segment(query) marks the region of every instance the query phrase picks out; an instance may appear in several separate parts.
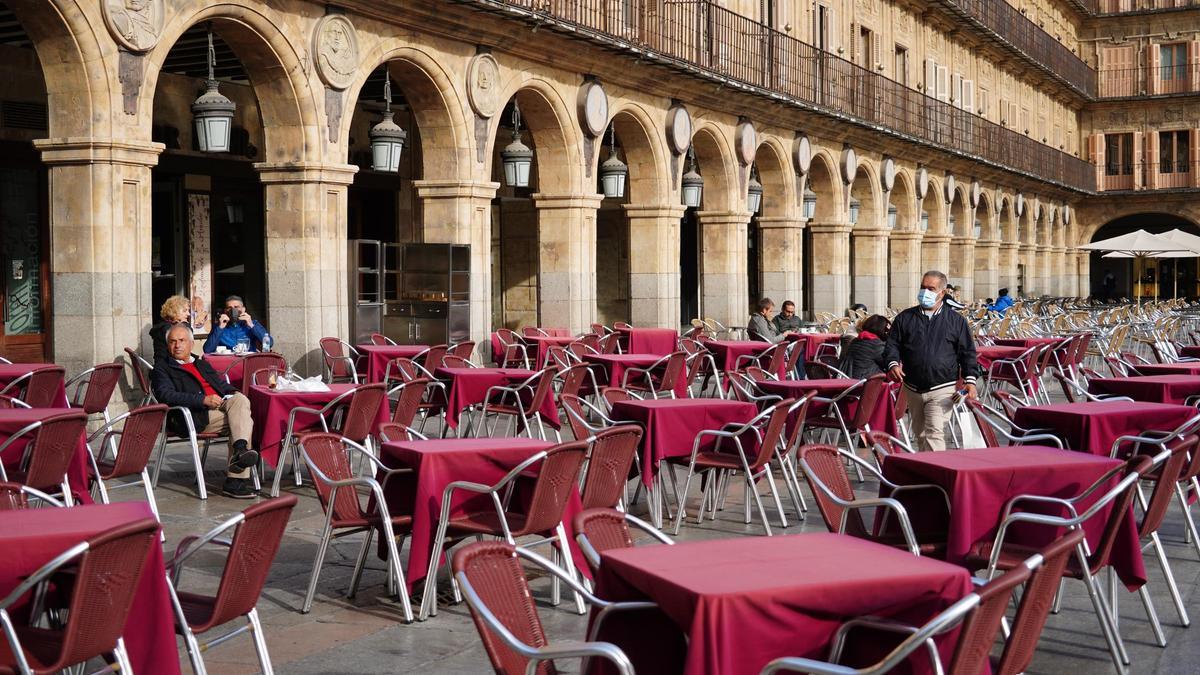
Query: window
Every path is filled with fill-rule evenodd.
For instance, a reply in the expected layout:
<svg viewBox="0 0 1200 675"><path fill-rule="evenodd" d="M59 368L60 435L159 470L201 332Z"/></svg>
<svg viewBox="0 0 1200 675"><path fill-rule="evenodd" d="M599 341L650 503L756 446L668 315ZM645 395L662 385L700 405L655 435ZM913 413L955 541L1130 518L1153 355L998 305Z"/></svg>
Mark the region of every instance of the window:
<svg viewBox="0 0 1200 675"><path fill-rule="evenodd" d="M1159 45L1160 55L1160 80L1165 81L1184 81L1187 77L1187 55L1186 43Z"/></svg>
<svg viewBox="0 0 1200 675"><path fill-rule="evenodd" d="M1189 133L1186 129L1176 131L1167 131L1159 132L1159 173L1165 174L1176 173L1188 173L1188 159L1190 150L1189 143Z"/></svg>
<svg viewBox="0 0 1200 675"><path fill-rule="evenodd" d="M894 78L896 82L905 87L909 86L908 76L909 62L909 52L907 48L896 44L894 58Z"/></svg>
<svg viewBox="0 0 1200 675"><path fill-rule="evenodd" d="M868 28L860 26L859 31L856 53L854 57L857 64L865 69L872 70L871 56L873 48L873 32Z"/></svg>
<svg viewBox="0 0 1200 675"><path fill-rule="evenodd" d="M1105 134L1105 174L1109 176L1132 175L1133 151L1133 134L1128 132L1123 134Z"/></svg>
<svg viewBox="0 0 1200 675"><path fill-rule="evenodd" d="M988 114L989 96L988 88L980 87L978 93L978 113L982 116L986 118Z"/></svg>

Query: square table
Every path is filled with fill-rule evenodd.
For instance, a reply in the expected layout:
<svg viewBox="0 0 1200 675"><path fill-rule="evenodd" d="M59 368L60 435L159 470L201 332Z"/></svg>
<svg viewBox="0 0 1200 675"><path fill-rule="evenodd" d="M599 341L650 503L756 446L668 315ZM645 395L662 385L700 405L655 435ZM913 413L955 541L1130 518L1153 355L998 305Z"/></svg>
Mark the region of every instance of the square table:
<svg viewBox="0 0 1200 675"><path fill-rule="evenodd" d="M769 537L746 537L612 550L603 553L596 583L596 595L610 601L652 600L662 612L614 613L602 626L597 639L615 643L631 658L638 672L663 673L753 675L776 657L795 656L826 660L836 628L844 621L868 614L919 626L973 590L969 574L963 568L857 538L825 532ZM853 644L845 653L868 663L895 644ZM958 630L935 639L945 660L952 654ZM680 632L688 637L683 665L672 661L681 654L668 646ZM909 662L926 670L930 662L923 651ZM646 623L663 614L668 618L652 628ZM677 633L658 629L664 622Z"/></svg>
<svg viewBox="0 0 1200 675"><path fill-rule="evenodd" d="M992 543L998 529L1005 505L1013 497L1025 494L1063 498L1075 497L1110 470L1122 464L1122 460L1040 446L1006 446L991 448L889 455L883 460L883 475L898 485L931 484L943 487L952 503L947 533L947 562L961 564L975 545ZM1113 547L1113 567L1132 591L1146 582L1146 574L1133 512L1131 508ZM906 491L899 498L905 505L916 529L943 531L945 506L939 497L931 504L928 496ZM1007 541L1040 548L1061 535L1044 526L1016 525L1006 535ZM1102 535L1110 510L1106 509L1085 523L1085 533L1094 550ZM1044 512L1054 515L1067 515L1059 508ZM1110 487L1119 482L1121 475L1111 478Z"/></svg>
<svg viewBox="0 0 1200 675"><path fill-rule="evenodd" d="M251 443L270 466L277 467L287 431L289 416L295 406L319 409L340 395L355 389L357 385L346 383L327 384L330 390L325 392L306 392L273 390L265 386L257 385L250 387L249 396L253 426ZM314 415L302 413L297 415L295 433L305 430L319 430L320 424ZM376 430L380 424L386 423L390 416L387 398L381 401L379 412L372 430Z"/></svg>
<svg viewBox="0 0 1200 675"><path fill-rule="evenodd" d="M504 352L497 332L492 332L489 338L493 362L499 364L499 359L503 356ZM542 330L548 335L555 337L570 337L575 339L571 331L565 328L543 328ZM517 332L517 336L523 344L529 344L528 337Z"/></svg>
<svg viewBox="0 0 1200 675"><path fill-rule="evenodd" d="M1010 360L1018 358L1025 353L1026 348L1014 346L998 346L980 345L976 347L978 364L985 374L989 369L993 361L1000 360Z"/></svg>
<svg viewBox="0 0 1200 675"><path fill-rule="evenodd" d="M506 368L456 368L452 369L443 367L435 370L433 375L447 384L446 424L451 428L458 429L461 412L471 406L484 403L489 389L494 386L514 386L526 380L538 372L533 370ZM541 419L557 430L561 426L553 393L549 392L539 411Z"/></svg>
<svg viewBox="0 0 1200 675"><path fill-rule="evenodd" d="M429 348L425 345L385 345L363 344L355 347L363 357L365 368L358 375L366 377L366 382L370 383L383 382L388 362L396 358L412 358Z"/></svg>
<svg viewBox="0 0 1200 675"><path fill-rule="evenodd" d="M804 357L805 362L809 362L815 360L818 351L823 344L839 344L842 338L842 334L830 333L795 333L787 339L792 340L806 339L806 345Z"/></svg>
<svg viewBox="0 0 1200 675"><path fill-rule="evenodd" d="M1109 394L1129 397L1139 401L1175 404L1184 404L1189 397L1200 395L1200 375L1165 375L1105 378L1094 378L1089 381L1089 391L1094 394Z"/></svg>
<svg viewBox="0 0 1200 675"><path fill-rule="evenodd" d="M385 495L391 515L411 514L413 518L411 541L406 570L406 581L410 587L427 576L429 559L440 516L444 489L451 481L466 480L489 485L497 482L516 466L538 452L553 447L554 443L526 438L467 438L463 439L438 439L382 443L380 454L382 462L390 468L411 468L413 473L397 474L387 483ZM490 497L460 490L453 495L452 516L464 514L468 509L486 511L494 508ZM577 486L571 495L563 520L573 556L579 569L587 571L586 561L577 547L571 527L574 515L582 509Z"/></svg>
<svg viewBox="0 0 1200 675"><path fill-rule="evenodd" d="M146 502L122 502L108 505L91 505L68 508L45 508L0 512L0 579L0 597L7 595L25 578L68 548L104 531L145 518L153 518L153 513ZM123 632L124 641L135 672L171 675L180 673L179 653L174 633L174 618L167 585L162 550L156 541L150 548L144 573L139 582Z"/></svg>
<svg viewBox="0 0 1200 675"><path fill-rule="evenodd" d="M659 356L664 356L675 351L678 343L678 331L674 329L660 328L617 328L618 333L627 353L646 354L655 354Z"/></svg>
<svg viewBox="0 0 1200 675"><path fill-rule="evenodd" d="M1145 402L1101 401L1023 407L1018 409L1013 421L1022 428L1049 428L1071 449L1107 457L1111 454L1114 441L1123 435L1139 435L1148 430L1173 430L1197 414L1197 409L1189 406Z"/></svg>
<svg viewBox="0 0 1200 675"><path fill-rule="evenodd" d="M759 382L758 386L763 392L780 396L784 398L798 398L810 391L816 391L816 395L823 398L834 398L861 380L845 378L767 381ZM868 422L873 431L883 431L893 436L898 436L898 422L891 396L891 389L900 387L895 383L887 383ZM857 411L858 400L857 396L852 400L839 404L844 419L850 426ZM828 410L828 403L811 403L808 409L806 417L813 417L825 414ZM793 421L789 419L789 430Z"/></svg>
<svg viewBox="0 0 1200 675"><path fill-rule="evenodd" d="M81 434L67 472L68 484L77 503L90 504L92 500L89 491L89 470L88 449L85 432ZM69 411L58 408L35 408L31 409L18 408L14 409L0 409L0 443L6 441L17 432L28 425ZM17 468L29 441L17 441L8 447L0 458L6 470L11 470Z"/></svg>
<svg viewBox="0 0 1200 675"><path fill-rule="evenodd" d="M0 363L0 391L13 381L26 374L42 368L53 366L55 364L39 363L18 363L6 364ZM65 381L61 381L58 385L58 392L55 398L58 403L54 406L58 408L70 408L65 391Z"/></svg>
<svg viewBox="0 0 1200 675"><path fill-rule="evenodd" d="M708 339L701 342L711 353L718 369L723 370L736 370L738 360L745 356L756 356L774 345L764 341L739 340L716 340Z"/></svg>
<svg viewBox="0 0 1200 675"><path fill-rule="evenodd" d="M1038 346L1048 344L1056 344L1062 342L1067 336L1062 336L1058 337L1043 337L1021 338L993 338L993 344L997 346L1006 346L1019 347L1023 349L1027 349L1034 346Z"/></svg>
<svg viewBox="0 0 1200 675"><path fill-rule="evenodd" d="M533 360L531 364L536 370L545 367L549 357L549 347L556 346L566 347L576 341L577 337L555 335L547 336L536 335L523 337L526 343L531 349L530 356Z"/></svg>
<svg viewBox="0 0 1200 675"><path fill-rule="evenodd" d="M240 391L243 383L244 373L241 364L245 355L231 353L221 354L213 353L211 354L204 354L202 358L211 366L218 376L223 376L228 369L229 383Z"/></svg>
<svg viewBox="0 0 1200 675"><path fill-rule="evenodd" d="M598 386L622 387L625 370L632 368L647 368L653 365L664 357L653 354L587 354L583 357L585 362L592 364L595 373ZM676 396L680 398L688 397L688 384L685 372L685 376L678 378L674 390Z"/></svg>
<svg viewBox="0 0 1200 675"><path fill-rule="evenodd" d="M1200 358L1200 346L1194 345L1190 345L1186 346L1182 346L1179 351L1179 356L1187 358Z"/></svg>
<svg viewBox="0 0 1200 675"><path fill-rule="evenodd" d="M1169 364L1135 364L1134 369L1139 373L1146 376L1165 375L1195 375L1200 376L1200 362L1177 362Z"/></svg>

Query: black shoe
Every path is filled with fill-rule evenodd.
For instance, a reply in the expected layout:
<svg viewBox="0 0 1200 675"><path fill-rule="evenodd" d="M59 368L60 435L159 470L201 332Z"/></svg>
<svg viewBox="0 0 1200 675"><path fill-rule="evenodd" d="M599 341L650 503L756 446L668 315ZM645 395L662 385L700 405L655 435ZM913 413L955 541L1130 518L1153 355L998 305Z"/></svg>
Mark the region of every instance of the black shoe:
<svg viewBox="0 0 1200 675"><path fill-rule="evenodd" d="M236 499L250 499L255 497L256 493L251 480L247 479L228 477L223 484L222 491L225 496Z"/></svg>
<svg viewBox="0 0 1200 675"><path fill-rule="evenodd" d="M228 467L229 473L239 473L247 469L257 465L260 456L258 452L252 449L245 449L240 452L233 458ZM235 452L238 450L235 445Z"/></svg>

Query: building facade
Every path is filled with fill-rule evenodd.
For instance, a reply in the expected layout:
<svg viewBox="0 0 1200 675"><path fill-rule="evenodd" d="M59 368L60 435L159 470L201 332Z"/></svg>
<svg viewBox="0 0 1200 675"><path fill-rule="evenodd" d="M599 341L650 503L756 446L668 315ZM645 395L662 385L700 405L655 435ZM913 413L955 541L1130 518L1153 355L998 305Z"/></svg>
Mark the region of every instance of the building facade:
<svg viewBox="0 0 1200 675"><path fill-rule="evenodd" d="M1074 246L1155 213L1194 227L1200 139L1200 7L1178 0L815 0L342 0L326 3L291 0L4 0L0 6L0 162L5 285L0 353L17 360L56 360L73 372L141 344L163 298L176 292L192 297L199 323L234 292L276 337L276 348L312 372L319 337L348 335L352 307L347 256L351 240L469 244L471 337L481 342L492 326L544 325L580 330L593 321L676 327L700 315L739 325L755 296L794 300L806 313L910 305L922 269L944 268L965 298L985 298L1003 286L1032 295L1088 295L1097 266ZM206 89L210 61L221 93L235 105L228 152L202 152L191 105ZM396 122L407 134L397 171L372 170L371 131L384 107L385 82L391 90ZM528 184L505 180L505 150L516 138L533 152ZM623 194L606 197L598 184L603 164L613 155L628 167Z"/></svg>

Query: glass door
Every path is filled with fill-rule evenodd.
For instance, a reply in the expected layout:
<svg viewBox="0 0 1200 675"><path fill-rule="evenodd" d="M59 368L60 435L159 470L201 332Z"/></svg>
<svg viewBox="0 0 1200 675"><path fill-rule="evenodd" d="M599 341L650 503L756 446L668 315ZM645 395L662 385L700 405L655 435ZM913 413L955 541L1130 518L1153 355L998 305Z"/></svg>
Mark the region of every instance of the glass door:
<svg viewBox="0 0 1200 675"><path fill-rule="evenodd" d="M38 168L0 167L0 240L2 247L3 272L0 276L0 349L0 355L17 362L40 362L48 360L45 303L48 297L47 278L48 260L41 208L42 194Z"/></svg>

